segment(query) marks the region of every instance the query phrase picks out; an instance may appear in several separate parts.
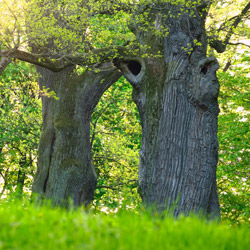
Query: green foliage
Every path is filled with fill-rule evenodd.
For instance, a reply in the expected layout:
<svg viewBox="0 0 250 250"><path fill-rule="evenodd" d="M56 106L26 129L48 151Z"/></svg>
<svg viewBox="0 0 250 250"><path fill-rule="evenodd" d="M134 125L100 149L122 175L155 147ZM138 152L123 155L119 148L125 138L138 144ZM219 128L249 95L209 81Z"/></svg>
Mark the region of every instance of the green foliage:
<svg viewBox="0 0 250 250"><path fill-rule="evenodd" d="M250 242L250 233L249 228L245 226L237 227L231 227L213 222L207 222L196 218L187 217L189 218L182 217L177 220L170 218L163 219L156 215L152 217L147 213L132 213L124 212L113 215L86 213L83 209L67 211L57 208L52 209L48 206L39 207L27 204L23 205L16 201L14 202L1 202L0 207L0 249L68 249L104 249L113 250L121 249L125 250L138 249L189 249L193 250L198 249L209 249L227 250L248 249Z"/></svg>
<svg viewBox="0 0 250 250"><path fill-rule="evenodd" d="M105 46L118 45L122 45L128 41L129 40L130 42L135 39L134 35L132 34L128 28L127 24L127 20L129 20L130 16L127 12L119 11L119 12L111 16L112 15L104 14L98 14L90 18L90 27L92 27L90 38L92 44L94 44L97 48L101 48Z"/></svg>
<svg viewBox="0 0 250 250"><path fill-rule="evenodd" d="M248 71L243 68L247 67L245 54L242 59L245 64L240 65L241 60L238 60L236 66L232 65L232 69L228 72L219 72L219 77L221 86L220 101L221 112L219 116L219 123L218 136L220 144L218 172L218 186L221 205L222 217L230 220L234 223L250 223L250 124L250 88Z"/></svg>
<svg viewBox="0 0 250 250"><path fill-rule="evenodd" d="M230 43L227 47L227 51L231 49L229 45L231 44L239 45L241 43L245 43L250 38L249 25L248 21L249 19L249 10L242 13L243 9L249 4L249 0L229 0L231 1L223 0L217 0L212 2L206 21L208 38L210 41L214 41L218 39L223 42L221 45L224 46L224 41L226 44ZM243 18L240 22L238 18ZM235 45L233 49L237 48Z"/></svg>
<svg viewBox="0 0 250 250"><path fill-rule="evenodd" d="M36 81L36 75L33 68L24 63L17 64L10 64L3 74L0 77L0 162L0 197L7 192L13 192L19 184L20 192L22 192L24 187L29 192L32 180L34 172L37 154L38 141L40 136L41 120L41 102L38 100L39 92Z"/></svg>
<svg viewBox="0 0 250 250"><path fill-rule="evenodd" d="M137 191L138 185L138 176L139 154L141 135L141 130L138 110L132 100L132 87L123 77L106 91L101 99L92 116L92 126L91 130L92 134L92 148L94 164L96 168L98 176L98 181L96 193L95 207L99 209L108 209L115 210L120 207L129 208L137 206L140 201Z"/></svg>
<svg viewBox="0 0 250 250"><path fill-rule="evenodd" d="M44 57L54 58L61 58L66 55L76 55L80 56L87 52L89 58L86 64L92 64L100 59L96 57L93 49L109 47L109 51L102 52L108 58L112 52L114 59L117 55L114 46L119 45L128 44L132 47L128 52L129 56L137 54L145 57L162 56L161 51L151 41L153 37L160 41L169 34L169 28L165 21L171 18L178 18L182 15L190 15L195 16L197 5L201 5L201 0L194 1L174 0L160 0L158 1L146 0L135 1L131 0L121 0L117 2L110 0L90 0L86 1L78 0L73 1L69 0L60 1L40 0L0 0L2 4L0 8L0 14L4 17L4 21L0 21L0 44L3 49L24 48L29 51L29 46L41 55L40 59ZM147 44L139 44L133 32L136 29L148 36ZM180 7L176 14L176 8L169 8L167 4ZM157 10L162 8L167 10L166 13L161 13ZM187 49L190 50L190 44Z"/></svg>
<svg viewBox="0 0 250 250"><path fill-rule="evenodd" d="M13 48L17 46L21 43L23 42L23 35L25 31L24 9L24 5L25 1L17 0L19 1L13 0L0 0L0 17L1 15L0 22L0 43L1 49L6 48Z"/></svg>
<svg viewBox="0 0 250 250"><path fill-rule="evenodd" d="M98 48L102 48L107 46L122 45L129 40L132 44L136 37L128 30L127 22L130 18L131 13L126 11L126 1L121 1L124 5L125 11L121 8L119 3L114 3L114 1L100 0L87 0L89 1L75 0L54 1L46 0L7 0L0 0L0 13L4 18L0 20L0 44L3 50L7 49L20 48L28 50L31 46L34 53L34 49L42 55L40 59L45 56L55 59L64 55L81 55L88 52L89 57L88 64L91 64L94 59L98 60L92 50Z"/></svg>

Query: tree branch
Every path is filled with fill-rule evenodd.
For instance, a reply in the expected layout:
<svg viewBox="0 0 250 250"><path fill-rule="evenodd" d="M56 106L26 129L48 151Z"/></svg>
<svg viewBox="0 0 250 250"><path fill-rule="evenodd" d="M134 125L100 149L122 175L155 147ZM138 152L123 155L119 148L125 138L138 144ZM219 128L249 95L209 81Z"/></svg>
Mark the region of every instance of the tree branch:
<svg viewBox="0 0 250 250"><path fill-rule="evenodd" d="M107 62L111 60L116 57L122 57L120 58L126 57L131 50L129 47L121 46L111 46L106 48L98 49L94 49L89 53L74 55L64 55L58 58L51 58L43 54L37 54L16 49L8 51L1 51L0 56L4 57L15 58L33 64L43 67L55 72L58 72L68 67L76 65L80 65L84 66L97 64L101 62Z"/></svg>
<svg viewBox="0 0 250 250"><path fill-rule="evenodd" d="M242 45L250 48L250 45L240 42L233 43L229 42L228 41L228 45L233 45L237 46L238 45Z"/></svg>
<svg viewBox="0 0 250 250"><path fill-rule="evenodd" d="M228 43L230 39L233 34L233 29L235 29L239 24L242 20L243 18L248 12L250 8L250 2L249 2L242 11L240 15L237 16L239 17L236 17L228 32L224 41L224 43L228 44L226 43Z"/></svg>
<svg viewBox="0 0 250 250"><path fill-rule="evenodd" d="M224 41L217 39L211 39L209 43L209 45L213 48L219 53L223 53L226 49L227 45L228 45L231 38L234 33L234 29L239 25L242 20L248 13L250 9L250 1L241 12L239 15L232 18L230 19L233 20L234 20L226 34ZM220 31L225 24L225 21L218 30Z"/></svg>
<svg viewBox="0 0 250 250"><path fill-rule="evenodd" d="M223 72L225 72L230 68L231 64L231 60L229 60L226 64L224 68L223 67Z"/></svg>

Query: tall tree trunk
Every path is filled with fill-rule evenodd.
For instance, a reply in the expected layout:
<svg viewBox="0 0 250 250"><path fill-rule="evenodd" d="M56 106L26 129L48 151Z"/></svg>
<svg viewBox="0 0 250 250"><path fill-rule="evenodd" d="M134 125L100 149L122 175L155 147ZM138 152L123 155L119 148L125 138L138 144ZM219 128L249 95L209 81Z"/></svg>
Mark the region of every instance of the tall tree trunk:
<svg viewBox="0 0 250 250"><path fill-rule="evenodd" d="M175 216L181 213L200 212L214 216L220 216L216 185L216 173L218 144L217 139L217 118L219 111L217 100L219 86L216 76L218 64L215 58L206 58L207 44L205 29L205 14L194 8L194 15L180 10L180 6L172 5L168 3L165 7L154 5L150 11L150 22L154 27L168 27L168 35L164 37L159 37L141 28L139 23L136 27L135 33L140 44L150 46L150 52L156 54L160 51L163 57L132 58L119 61L118 64L134 88L133 96L140 113L142 124L142 144L140 154L139 179L139 187L144 202L148 205L154 205L160 211L173 207Z"/></svg>
<svg viewBox="0 0 250 250"><path fill-rule="evenodd" d="M92 200L97 180L96 175L91 156L90 137L90 127L91 115L99 99L107 88L122 75L116 71L108 71L96 73L93 71L86 71L83 75L77 76L74 72L73 66L58 73L54 73L48 70L38 67L38 71L41 76L39 80L40 88L49 88L49 91L54 91L59 99L44 96L42 97L43 113L43 122L44 126L39 145L39 152L38 169L33 186L33 192L52 200L53 204L58 205L67 205L68 199L71 198L76 206L83 204L87 205Z"/></svg>

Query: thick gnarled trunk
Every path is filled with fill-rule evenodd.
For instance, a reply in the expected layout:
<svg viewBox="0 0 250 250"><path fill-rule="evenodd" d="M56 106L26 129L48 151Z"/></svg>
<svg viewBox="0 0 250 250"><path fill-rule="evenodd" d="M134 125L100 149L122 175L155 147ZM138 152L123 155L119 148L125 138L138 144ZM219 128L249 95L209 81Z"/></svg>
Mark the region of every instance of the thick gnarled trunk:
<svg viewBox="0 0 250 250"><path fill-rule="evenodd" d="M41 76L39 80L40 87L49 88L49 91L54 91L59 99L58 100L44 96L42 100L43 108L43 122L44 126L40 141L39 148L38 170L33 185L33 193L37 193L41 196L52 200L54 205L67 205L69 200L72 199L75 206L83 204L86 205L92 200L94 191L96 186L96 175L91 156L90 135L90 127L91 115L99 99L107 88L120 77L120 73L116 71L99 72L87 71L82 75L78 76L73 72L73 68L63 70L62 72L54 73L45 69L39 68L38 71Z"/></svg>
<svg viewBox="0 0 250 250"><path fill-rule="evenodd" d="M152 8L149 16L153 17L151 23L155 22L155 26L160 26L168 27L169 34L164 38L160 38L141 30L137 27L136 35L141 44L150 46L153 53L159 50L163 53L163 58L153 57L144 59L140 58L126 59L118 64L134 88L134 99L140 112L142 123L142 144L140 153L139 186L144 203L156 206L159 211L173 207L175 215L192 212L201 212L205 214L219 217L219 206L216 188L216 173L218 144L217 139L217 118L219 110L217 100L219 86L216 76L218 64L215 59L206 57L207 44L205 30L204 18L194 9L195 15L179 11L180 7L172 5L170 10L162 8Z"/></svg>

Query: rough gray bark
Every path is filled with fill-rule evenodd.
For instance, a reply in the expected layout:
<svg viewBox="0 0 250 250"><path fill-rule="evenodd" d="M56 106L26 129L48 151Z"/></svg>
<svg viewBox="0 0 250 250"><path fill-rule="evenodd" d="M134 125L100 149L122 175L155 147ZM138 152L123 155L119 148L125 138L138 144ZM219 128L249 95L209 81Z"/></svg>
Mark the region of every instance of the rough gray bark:
<svg viewBox="0 0 250 250"><path fill-rule="evenodd" d="M108 71L96 73L93 71L86 71L83 75L78 76L73 72L74 68L72 67L57 73L38 67L38 71L41 76L39 80L40 89L44 87L54 91L59 99L57 100L43 96L42 100L43 110L43 124L44 126L39 145L39 152L38 169L33 186L33 193L37 193L43 197L51 199L54 205L67 205L69 198L73 200L75 206L83 204L87 205L92 199L96 184L96 175L91 156L90 137L90 127L91 115L99 99L107 88L122 75L116 71Z"/></svg>
<svg viewBox="0 0 250 250"><path fill-rule="evenodd" d="M134 88L133 96L140 113L142 124L142 144L140 154L139 179L139 187L144 203L150 206L154 205L160 211L173 207L175 216L176 214L193 212L220 217L219 205L216 188L216 173L218 144L217 139L217 118L219 111L217 100L219 86L216 76L218 64L215 58L206 58L207 42L205 30L205 13L194 7L195 16L180 10L180 6L173 5L169 3L164 6L154 5L150 10L150 22L157 27L168 27L169 33L165 38L158 37L144 29L140 29L140 24L136 24L134 31L140 44L151 46L150 53L161 51L163 58L152 57L148 58L129 58L116 63L120 67ZM195 39L203 45L198 46L194 43Z"/></svg>

